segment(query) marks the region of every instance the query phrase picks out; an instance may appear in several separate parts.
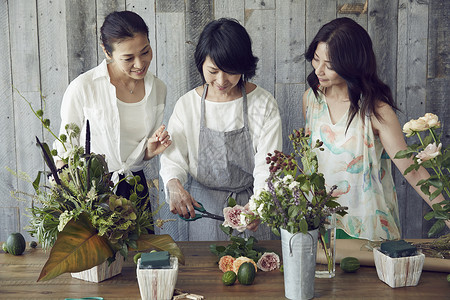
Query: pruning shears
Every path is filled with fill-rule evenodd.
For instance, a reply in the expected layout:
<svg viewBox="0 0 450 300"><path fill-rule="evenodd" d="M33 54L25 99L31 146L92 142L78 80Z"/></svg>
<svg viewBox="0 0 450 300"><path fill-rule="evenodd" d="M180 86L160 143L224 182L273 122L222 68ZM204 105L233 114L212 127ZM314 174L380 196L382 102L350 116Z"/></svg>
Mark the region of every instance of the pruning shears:
<svg viewBox="0 0 450 300"><path fill-rule="evenodd" d="M208 212L200 202L196 202L201 206L199 207L194 206L194 208L195 210L200 212L201 213L196 213L194 217L192 218L185 218L180 216L180 218L186 221L194 221L201 218L209 218L218 220L223 221L225 220L223 216L216 215Z"/></svg>

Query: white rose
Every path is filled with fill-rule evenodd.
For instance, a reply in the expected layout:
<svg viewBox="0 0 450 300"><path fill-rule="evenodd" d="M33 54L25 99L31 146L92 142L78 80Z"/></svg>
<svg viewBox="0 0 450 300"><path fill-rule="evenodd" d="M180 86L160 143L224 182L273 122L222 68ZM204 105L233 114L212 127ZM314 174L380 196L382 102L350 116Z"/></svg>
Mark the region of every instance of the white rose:
<svg viewBox="0 0 450 300"><path fill-rule="evenodd" d="M300 188L300 186L299 182L295 181L293 182L289 185L289 189L292 190L294 190L296 188Z"/></svg>
<svg viewBox="0 0 450 300"><path fill-rule="evenodd" d="M289 183L294 179L292 175L286 175L283 179L283 180L285 183Z"/></svg>
<svg viewBox="0 0 450 300"><path fill-rule="evenodd" d="M436 147L436 143L431 143L433 144L430 144L422 151L416 155L416 158L418 158L418 163L420 164L424 161L426 161L436 157L441 154L440 152L442 145L442 143L441 143L437 146Z"/></svg>
<svg viewBox="0 0 450 300"><path fill-rule="evenodd" d="M427 122L424 118L420 118L416 120L416 119L411 120L405 124L403 128L403 132L408 136L410 136L414 133L412 132L419 132L427 130L429 127Z"/></svg>
<svg viewBox="0 0 450 300"><path fill-rule="evenodd" d="M440 121L439 121L437 116L431 113L427 113L423 116L425 117L418 118L421 119L425 122L426 122L429 128L439 128L440 126Z"/></svg>

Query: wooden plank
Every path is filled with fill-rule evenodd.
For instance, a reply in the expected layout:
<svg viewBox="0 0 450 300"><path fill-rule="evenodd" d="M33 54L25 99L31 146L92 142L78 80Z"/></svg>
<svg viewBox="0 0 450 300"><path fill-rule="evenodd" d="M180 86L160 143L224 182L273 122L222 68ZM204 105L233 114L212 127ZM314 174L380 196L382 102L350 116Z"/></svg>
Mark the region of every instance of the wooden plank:
<svg viewBox="0 0 450 300"><path fill-rule="evenodd" d="M336 17L346 17L352 19L364 28L367 29L367 9L365 6L366 0L338 0L337 3L338 8ZM349 5L353 8L349 11L344 8ZM378 2L376 1L369 1L372 2Z"/></svg>
<svg viewBox="0 0 450 300"><path fill-rule="evenodd" d="M209 1L205 2L207 3L194 0L186 0L185 24L186 32L186 55L188 64L187 79L188 89L192 89L202 84L202 80L195 64L194 53L200 35L203 29L208 23L214 19L213 12L213 3Z"/></svg>
<svg viewBox="0 0 450 300"><path fill-rule="evenodd" d="M130 1L126 1L126 10L129 10L135 12L141 16L144 20L149 30L149 40L153 51L157 50L156 49L156 18L155 5L155 1L139 0L132 0ZM157 67L158 65L155 53L153 53L153 58L149 69L153 74L157 75Z"/></svg>
<svg viewBox="0 0 450 300"><path fill-rule="evenodd" d="M426 82L427 52L427 27L422 24L428 24L428 3L422 2L412 2L405 0L399 0L398 23L398 46L397 69L397 102L400 109L405 113L398 116L402 125L411 118L415 119L424 115L425 111ZM395 182L399 199L399 203L402 210L401 225L402 223L402 236L408 238L418 238L423 236L422 224L423 222L422 207L424 202L400 174L395 170ZM408 139L408 143L413 143L412 139Z"/></svg>
<svg viewBox="0 0 450 300"><path fill-rule="evenodd" d="M158 63L158 77L168 84L167 98L164 119L163 123L167 124L173 110L173 108L178 98L188 91L188 82L186 76L188 68L188 63L186 60L185 26L184 13L162 13L156 12L156 41L157 39L156 55ZM187 235L186 226L183 221L170 212L166 204L155 217L163 219L176 219L176 222L170 222L164 225L164 229L155 228L156 233L169 234L176 240L186 240ZM160 186L160 201L164 203L165 197L162 185Z"/></svg>
<svg viewBox="0 0 450 300"><path fill-rule="evenodd" d="M304 55L305 51L305 28L303 25L305 22L305 0L296 0L288 2L282 0L278 0L276 11L276 44L276 83L294 83L305 82L305 60Z"/></svg>
<svg viewBox="0 0 450 300"><path fill-rule="evenodd" d="M40 92L40 77L39 66L38 37L36 7L36 3L23 0L9 2L9 15L15 17L10 19L11 56L12 82L15 88L32 104L35 109L41 109ZM13 94L14 104L14 116L16 143L17 169L13 171L22 171L34 177L38 170L43 170L44 165L39 152L35 146L36 141L35 136L42 138L42 130L41 123L31 111L27 103L16 92ZM26 199L29 201L13 201L15 207L19 207L21 218L16 222L19 222L19 230L28 240L29 236L23 228L28 224L28 218L25 214L25 209L31 205L31 199ZM19 179L17 187L18 190L32 194L34 191L30 183Z"/></svg>
<svg viewBox="0 0 450 300"><path fill-rule="evenodd" d="M275 0L263 0L265 1L257 0L245 0L245 5L246 9L252 9L250 10L257 9L275 9Z"/></svg>
<svg viewBox="0 0 450 300"><path fill-rule="evenodd" d="M302 109L302 97L305 90L305 84L289 84L277 83L275 96L277 100L281 118L282 120L283 144L283 150L287 153L292 153L294 150L288 137L292 133L294 129L298 129L304 127L305 121L303 118Z"/></svg>
<svg viewBox="0 0 450 300"><path fill-rule="evenodd" d="M321 27L325 24L332 20L336 18L336 0L318 0L316 1L307 1L306 4L305 20L306 38L305 51L307 50L311 42ZM313 69L310 62L305 61L305 79Z"/></svg>
<svg viewBox="0 0 450 300"><path fill-rule="evenodd" d="M252 40L252 48L254 55L258 57L259 59L256 75L251 81L274 94L275 90L275 14L275 10L258 10L246 9L245 26Z"/></svg>
<svg viewBox="0 0 450 300"><path fill-rule="evenodd" d="M67 44L60 41L67 41L66 26L65 27L66 16L65 1L60 1L38 0L38 9L39 59L41 78L41 86L42 94L45 98L44 117L50 119L51 123L51 128L55 134L59 134L60 120L60 108L63 95L68 85L68 67ZM54 139L45 129L44 135L44 139L50 146ZM55 45L61 45L56 48Z"/></svg>
<svg viewBox="0 0 450 300"><path fill-rule="evenodd" d="M185 12L185 1L183 0L169 0L171 1L163 0L155 0L156 2L156 12L158 13L162 12L167 13L172 13L176 12L181 13Z"/></svg>
<svg viewBox="0 0 450 300"><path fill-rule="evenodd" d="M6 241L9 234L20 231L20 228L18 220L20 220L20 215L19 208L17 207L1 207L0 205L0 240L2 241Z"/></svg>
<svg viewBox="0 0 450 300"><path fill-rule="evenodd" d="M2 99L2 109L0 113L0 126L2 129L0 132L0 163L0 194L4 196L0 198L0 239L4 241L7 234L18 230L19 226L18 212L16 217L10 218L9 215L10 206L15 206L15 199L9 196L11 190L17 189L17 184L18 178L12 175L6 168L6 166L16 171L16 152L14 114L14 105L12 91L12 84L10 43L8 5L7 1L0 1L0 38L0 52L4 58L0 60L0 99Z"/></svg>
<svg viewBox="0 0 450 300"><path fill-rule="evenodd" d="M97 16L96 14L97 21L97 44L96 42L97 48L97 64L98 64L105 59L105 55L100 44L100 37L101 35L100 30L106 16L111 13L115 11L121 11L125 10L125 0L97 0L97 10L96 8Z"/></svg>
<svg viewBox="0 0 450 300"><path fill-rule="evenodd" d="M68 38L67 41L68 66L69 72L69 82L76 78L80 74L96 66L97 64L97 47L100 42L96 29L97 23L95 2L90 0L81 0L77 1L66 1L66 29Z"/></svg>
<svg viewBox="0 0 450 300"><path fill-rule="evenodd" d="M441 140L444 147L450 145L450 111L447 99L450 92L450 41L447 34L450 30L450 19L448 15L450 11L450 1L431 0L429 7L428 34L428 66L426 100L426 112L431 112L437 115L443 125ZM428 231L434 221L424 223L424 232ZM448 227L444 233L450 233ZM425 212L429 210L425 205Z"/></svg>
<svg viewBox="0 0 450 300"><path fill-rule="evenodd" d="M369 13L368 26L368 31L373 43L373 47L377 60L378 76L379 74L380 79L389 85L394 95L396 90L396 71L397 49L397 13L398 1L390 1L382 3L378 1L370 1L368 8Z"/></svg>
<svg viewBox="0 0 450 300"><path fill-rule="evenodd" d="M215 0L214 3L214 18L217 19L224 17L233 18L237 20L242 24L244 24L244 1L240 0Z"/></svg>

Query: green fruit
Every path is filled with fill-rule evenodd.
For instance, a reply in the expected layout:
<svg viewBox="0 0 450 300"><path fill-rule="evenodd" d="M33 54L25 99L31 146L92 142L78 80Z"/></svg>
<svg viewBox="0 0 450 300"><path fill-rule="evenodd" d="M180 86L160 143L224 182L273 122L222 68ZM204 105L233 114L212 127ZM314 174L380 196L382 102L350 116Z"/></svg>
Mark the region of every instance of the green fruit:
<svg viewBox="0 0 450 300"><path fill-rule="evenodd" d="M7 247L5 242L4 244L3 242L2 248L5 253L8 253Z"/></svg>
<svg viewBox="0 0 450 300"><path fill-rule="evenodd" d="M14 255L21 255L24 251L26 247L26 243L24 238L22 234L20 233L13 233L8 236L6 243L6 247L9 253L10 253Z"/></svg>
<svg viewBox="0 0 450 300"><path fill-rule="evenodd" d="M141 258L142 253L138 252L140 253L136 253L138 254L134 255L133 260L136 265L138 263L138 259Z"/></svg>
<svg viewBox="0 0 450 300"><path fill-rule="evenodd" d="M253 282L255 278L256 272L255 267L252 263L248 262L244 262L246 263L241 264L238 271L237 278L240 283L244 285L251 285Z"/></svg>
<svg viewBox="0 0 450 300"><path fill-rule="evenodd" d="M234 271L228 271L223 274L222 279L223 284L227 286L233 285L235 282L237 277Z"/></svg>
<svg viewBox="0 0 450 300"><path fill-rule="evenodd" d="M358 259L354 257L344 257L340 262L340 267L344 272L353 273L351 272L356 272L360 267L360 263Z"/></svg>

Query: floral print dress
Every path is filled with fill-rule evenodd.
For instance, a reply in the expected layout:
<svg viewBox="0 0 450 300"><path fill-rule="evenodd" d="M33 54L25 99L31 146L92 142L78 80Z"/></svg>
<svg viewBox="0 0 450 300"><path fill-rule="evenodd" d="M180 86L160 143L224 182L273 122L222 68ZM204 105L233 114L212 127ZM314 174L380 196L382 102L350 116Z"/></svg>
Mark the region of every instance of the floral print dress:
<svg viewBox="0 0 450 300"><path fill-rule="evenodd" d="M348 234L354 237L377 241L387 239L400 239L400 228L397 198L391 171L391 161L384 149L379 138L373 132L370 118L366 116L364 122L359 114L355 116L347 131L347 114L334 124L332 123L325 97L320 91L318 99L310 88L307 95L306 133L311 135L311 141L322 140L324 151L316 151L319 164L319 172L324 174L328 189L334 185L338 185L333 195L340 197L336 200L342 205L348 207L348 214L343 217L337 215L337 227L344 230Z"/></svg>

